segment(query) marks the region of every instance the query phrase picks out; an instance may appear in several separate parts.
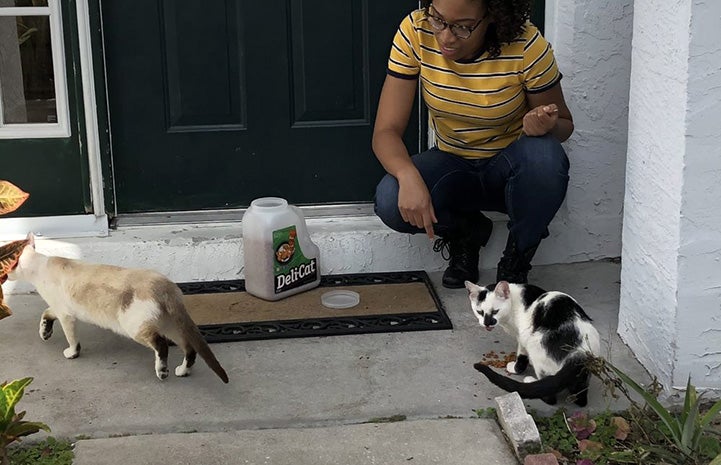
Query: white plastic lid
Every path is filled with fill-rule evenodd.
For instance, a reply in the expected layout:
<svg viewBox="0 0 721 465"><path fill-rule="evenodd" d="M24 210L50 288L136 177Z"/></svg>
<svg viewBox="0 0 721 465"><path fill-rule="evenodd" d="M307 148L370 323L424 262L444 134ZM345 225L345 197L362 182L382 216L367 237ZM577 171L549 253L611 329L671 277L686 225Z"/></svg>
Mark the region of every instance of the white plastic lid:
<svg viewBox="0 0 721 465"><path fill-rule="evenodd" d="M335 290L326 292L321 295L321 303L328 308L341 309L355 307L360 301L360 295L356 292L348 290Z"/></svg>

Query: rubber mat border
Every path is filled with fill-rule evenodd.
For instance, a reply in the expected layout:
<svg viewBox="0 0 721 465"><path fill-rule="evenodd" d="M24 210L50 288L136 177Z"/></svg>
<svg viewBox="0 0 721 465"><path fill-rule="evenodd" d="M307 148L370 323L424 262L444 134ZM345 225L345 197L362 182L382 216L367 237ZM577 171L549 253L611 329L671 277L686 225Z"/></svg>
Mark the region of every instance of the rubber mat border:
<svg viewBox="0 0 721 465"><path fill-rule="evenodd" d="M395 313L379 315L300 319L296 320L280 320L257 322L216 324L199 326L200 331L208 343L287 338L314 337L359 334L452 329L452 324L432 284L426 271L404 271L402 272L389 272L325 275L321 277L320 287L331 287L423 282L435 304L437 311L421 313ZM178 283L184 294L197 294L231 292L245 292L244 280L229 280L225 281Z"/></svg>

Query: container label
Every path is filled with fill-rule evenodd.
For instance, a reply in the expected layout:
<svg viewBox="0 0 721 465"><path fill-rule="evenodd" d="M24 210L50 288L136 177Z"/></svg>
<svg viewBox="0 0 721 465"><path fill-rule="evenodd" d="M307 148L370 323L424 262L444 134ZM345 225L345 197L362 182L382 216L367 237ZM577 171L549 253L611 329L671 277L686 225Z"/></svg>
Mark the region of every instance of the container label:
<svg viewBox="0 0 721 465"><path fill-rule="evenodd" d="M318 277L317 263L315 258L308 259L303 254L300 245L297 241L296 225L293 225L273 232L274 274L274 293L278 294L316 281Z"/></svg>

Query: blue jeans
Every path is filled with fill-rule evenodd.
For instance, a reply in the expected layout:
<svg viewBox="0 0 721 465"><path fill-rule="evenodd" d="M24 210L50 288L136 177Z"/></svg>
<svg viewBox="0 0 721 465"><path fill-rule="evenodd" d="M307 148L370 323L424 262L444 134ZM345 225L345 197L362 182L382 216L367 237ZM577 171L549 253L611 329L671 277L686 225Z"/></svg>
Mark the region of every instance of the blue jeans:
<svg viewBox="0 0 721 465"><path fill-rule="evenodd" d="M559 141L552 134L541 137L522 137L491 158L470 160L434 148L413 156L412 160L428 187L438 222L434 227L435 232L442 237L455 230L459 216L473 212L494 211L508 214L510 220L508 226L517 248L522 251L535 246L548 234L547 228L564 200L568 182L569 161ZM377 186L375 200L375 212L385 224L396 231L414 234L425 232L403 221L398 208L398 181L388 173Z"/></svg>

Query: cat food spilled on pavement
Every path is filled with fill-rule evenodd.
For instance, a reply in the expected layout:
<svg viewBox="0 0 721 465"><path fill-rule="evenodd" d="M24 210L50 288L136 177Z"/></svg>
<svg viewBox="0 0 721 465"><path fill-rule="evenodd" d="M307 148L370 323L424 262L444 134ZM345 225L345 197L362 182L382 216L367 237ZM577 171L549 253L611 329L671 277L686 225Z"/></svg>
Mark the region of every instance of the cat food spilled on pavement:
<svg viewBox="0 0 721 465"><path fill-rule="evenodd" d="M497 352L492 350L492 351L483 354L483 357L480 363L497 368L505 368L509 362L512 362L516 360L516 353L514 352L507 354L503 351Z"/></svg>

